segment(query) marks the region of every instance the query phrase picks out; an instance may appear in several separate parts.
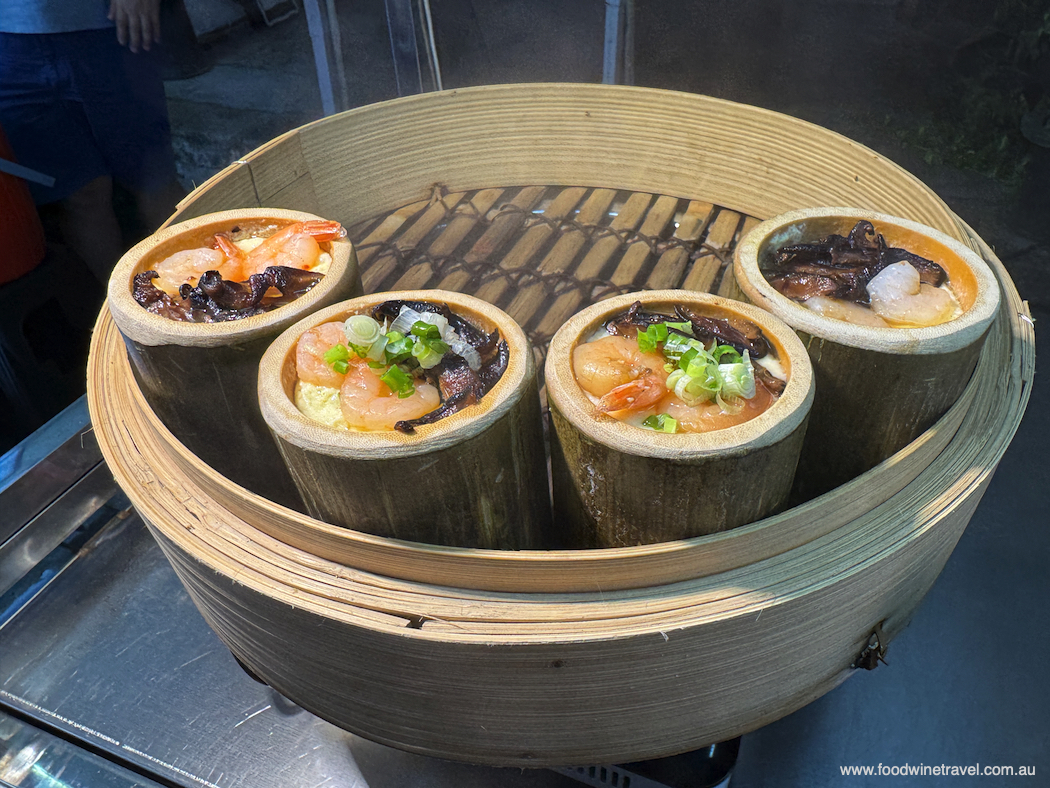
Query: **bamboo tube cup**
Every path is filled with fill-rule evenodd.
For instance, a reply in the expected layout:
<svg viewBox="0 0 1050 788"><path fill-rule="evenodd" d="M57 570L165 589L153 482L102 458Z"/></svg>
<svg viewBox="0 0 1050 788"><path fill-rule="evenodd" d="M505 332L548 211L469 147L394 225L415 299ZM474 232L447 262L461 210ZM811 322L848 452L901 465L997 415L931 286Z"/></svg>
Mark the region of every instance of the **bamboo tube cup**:
<svg viewBox="0 0 1050 788"><path fill-rule="evenodd" d="M179 250L208 245L215 234L238 225L263 227L274 221L285 223L320 219L314 215L292 210L262 208L231 210L210 214L163 228L128 251L116 265L108 286L108 307L124 339L135 377L148 403L180 442L228 479L274 501L301 510L302 503L260 413L256 395L258 362L269 343L287 327L318 308L362 293L355 249L349 241L339 240L321 244L333 259L322 281L294 301L261 315L220 323L190 323L171 320L147 311L131 296L134 275L151 269L160 261Z"/></svg>
<svg viewBox="0 0 1050 788"><path fill-rule="evenodd" d="M788 326L758 308L708 294L677 290L663 290L617 296L584 309L562 326L550 342L545 369L548 402L552 420L552 474L556 517L572 548L617 547L673 541L727 530L773 513L786 505L814 393L811 369L804 347ZM578 384L572 366L573 349L590 338L610 317L622 312L638 300L646 311L673 313L674 305L683 305L709 317L741 317L758 325L773 345L789 377L784 392L764 413L736 427L701 433L666 434L636 427L595 413L595 407Z"/></svg>
<svg viewBox="0 0 1050 788"><path fill-rule="evenodd" d="M263 416L272 431L310 514L322 521L372 534L429 544L498 549L542 548L550 526L550 503L536 367L530 343L521 328L504 312L473 296L438 290L378 293L337 304L305 318L284 332L264 354L259 368L258 394ZM499 381L478 403L407 435L396 431L354 431L318 424L299 412L293 401L296 379L295 346L302 333L320 324L370 312L375 305L394 299L447 304L457 314L489 333L497 329L509 348L509 365Z"/></svg>
<svg viewBox="0 0 1050 788"><path fill-rule="evenodd" d="M794 328L806 346L815 369L817 392L796 479L795 498L808 500L846 482L881 463L931 427L959 397L973 373L987 331L1000 305L1000 288L991 270L981 257L944 233L910 220L852 208L816 208L785 213L759 224L742 240L735 251L734 272L742 290L751 301L769 311ZM947 323L923 328L887 328L856 325L820 315L778 292L762 275L776 249L788 243L809 243L832 233L846 235L861 218L870 221L890 246L903 248L937 262L945 271L964 313Z"/></svg>

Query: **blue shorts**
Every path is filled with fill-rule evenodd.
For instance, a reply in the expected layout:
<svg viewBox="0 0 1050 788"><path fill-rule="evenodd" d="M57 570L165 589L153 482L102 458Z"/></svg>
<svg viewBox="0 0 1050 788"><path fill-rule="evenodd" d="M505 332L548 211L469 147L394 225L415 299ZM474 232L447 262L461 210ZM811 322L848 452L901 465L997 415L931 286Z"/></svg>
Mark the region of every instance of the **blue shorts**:
<svg viewBox="0 0 1050 788"><path fill-rule="evenodd" d="M117 42L114 28L50 34L0 34L0 123L20 164L55 178L54 187L28 184L36 202L42 204L66 198L96 178L107 175L134 192L156 192L176 178L170 129L157 49L134 54Z"/></svg>

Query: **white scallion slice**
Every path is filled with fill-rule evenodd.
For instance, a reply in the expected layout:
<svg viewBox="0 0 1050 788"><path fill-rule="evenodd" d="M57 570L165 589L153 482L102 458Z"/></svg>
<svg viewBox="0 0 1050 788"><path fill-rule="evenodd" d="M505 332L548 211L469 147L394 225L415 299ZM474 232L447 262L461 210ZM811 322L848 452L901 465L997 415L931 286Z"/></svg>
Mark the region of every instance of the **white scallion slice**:
<svg viewBox="0 0 1050 788"><path fill-rule="evenodd" d="M718 365L718 371L722 381L720 393L723 398L739 398L750 399L755 396L756 390L753 368L750 361L749 352L745 350L742 363Z"/></svg>
<svg viewBox="0 0 1050 788"><path fill-rule="evenodd" d="M367 348L371 346L382 334L382 327L378 322L368 315L361 314L349 317L344 323L344 333L350 345Z"/></svg>

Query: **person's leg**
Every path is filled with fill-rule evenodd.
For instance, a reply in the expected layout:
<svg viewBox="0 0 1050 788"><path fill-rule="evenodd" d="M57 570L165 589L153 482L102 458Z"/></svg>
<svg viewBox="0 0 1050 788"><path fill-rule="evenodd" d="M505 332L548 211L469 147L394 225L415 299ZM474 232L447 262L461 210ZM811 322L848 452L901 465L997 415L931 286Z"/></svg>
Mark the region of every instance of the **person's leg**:
<svg viewBox="0 0 1050 788"><path fill-rule="evenodd" d="M187 192L176 179L172 178L159 189L147 191L143 190L129 189L135 201L141 224L149 232L155 232L175 211L178 203L186 196Z"/></svg>
<svg viewBox="0 0 1050 788"><path fill-rule="evenodd" d="M28 184L34 199L45 215L54 217L62 241L104 282L122 250L121 236L112 204L112 183L106 161L95 143L91 127L78 96L71 89L71 70L66 58L65 40L75 34L27 35L0 33L0 120L18 162L55 179L54 185L49 187L34 183Z"/></svg>
<svg viewBox="0 0 1050 788"><path fill-rule="evenodd" d="M87 265L94 275L103 283L107 283L113 267L123 252L122 234L112 203L112 181L109 176L99 176L60 202L59 225L66 243Z"/></svg>
<svg viewBox="0 0 1050 788"><path fill-rule="evenodd" d="M166 101L161 74L161 47L153 47L150 52L133 53L117 44L110 31L102 31L92 36L77 38L75 82L96 142L106 161L114 181L133 195L144 232L154 232L175 210L176 204L186 193L177 180Z"/></svg>

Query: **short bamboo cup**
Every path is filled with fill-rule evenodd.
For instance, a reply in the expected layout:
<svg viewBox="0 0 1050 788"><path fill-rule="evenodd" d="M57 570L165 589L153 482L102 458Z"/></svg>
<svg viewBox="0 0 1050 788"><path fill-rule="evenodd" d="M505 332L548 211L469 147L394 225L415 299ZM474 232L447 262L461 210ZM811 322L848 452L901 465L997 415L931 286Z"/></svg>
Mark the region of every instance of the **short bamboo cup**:
<svg viewBox="0 0 1050 788"><path fill-rule="evenodd" d="M528 337L507 314L478 298L455 292L428 290L377 293L340 303L311 315L285 331L264 354L259 368L258 396L264 418L271 429L310 514L329 523L380 536L430 544L509 550L546 547L551 515L536 364ZM370 314L374 307L388 300L424 301L448 305L453 312L488 333L498 329L509 350L509 365L498 382L478 403L408 434L396 431L356 431L323 425L303 416L294 403L296 343L304 332L325 322L342 321L355 314Z"/></svg>
<svg viewBox="0 0 1050 788"><path fill-rule="evenodd" d="M124 339L135 376L149 405L176 437L190 451L232 481L278 503L302 510L302 503L260 413L256 395L258 363L268 345L288 326L320 308L363 292L355 251L350 241L338 240L320 244L333 257L327 273L316 285L296 300L266 313L234 321L215 323L190 323L171 320L147 311L132 296L132 279L177 251L210 245L215 234L238 226L245 229L320 219L314 215L292 210L263 208L233 210L214 213L163 228L128 251L115 266L108 287L108 308Z"/></svg>
<svg viewBox="0 0 1050 788"><path fill-rule="evenodd" d="M734 272L741 289L753 303L769 311L795 329L806 346L814 366L817 386L816 396L796 479L795 499L808 500L850 480L881 463L930 428L955 402L972 376L986 333L999 307L1000 287L988 266L976 253L939 231L906 219L852 208L817 208L789 212L758 224L739 244L735 252ZM861 326L821 315L775 290L762 273L772 265L773 252L788 244L813 242L832 233L846 236L860 219L869 220L890 246L902 248L938 263L947 272L948 281L962 308L962 314L948 323L922 328L892 328Z"/></svg>
<svg viewBox="0 0 1050 788"><path fill-rule="evenodd" d="M758 520L786 506L813 396L813 378L805 348L789 327L763 310L713 295L681 290L662 290L619 295L584 309L564 324L553 337L547 354L545 374L552 428L552 476L556 519L568 548L622 547L684 539L723 531ZM744 318L759 326L773 347L789 379L783 393L764 413L738 426L709 432L668 434L626 424L596 412L596 407L578 384L571 361L575 347L591 338L609 318L625 311L638 300L646 311L674 314L676 304L714 318Z"/></svg>

